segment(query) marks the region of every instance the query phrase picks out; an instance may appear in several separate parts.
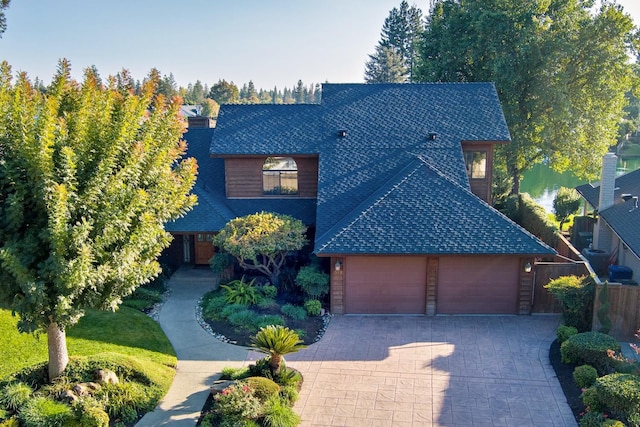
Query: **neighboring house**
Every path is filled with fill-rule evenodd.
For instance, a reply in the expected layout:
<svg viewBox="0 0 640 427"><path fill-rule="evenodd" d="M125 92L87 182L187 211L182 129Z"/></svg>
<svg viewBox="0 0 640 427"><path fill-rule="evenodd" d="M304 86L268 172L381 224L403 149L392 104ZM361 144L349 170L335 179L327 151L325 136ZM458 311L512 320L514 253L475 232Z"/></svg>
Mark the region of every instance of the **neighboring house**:
<svg viewBox="0 0 640 427"><path fill-rule="evenodd" d="M597 211L598 219L593 231L593 249L601 251L605 264L602 268L594 265L594 270L602 270L603 275L607 274L607 265L612 264L619 266L612 268L617 272L610 278L614 281L627 280L629 272L637 282L640 277L640 209L638 203L638 197L640 193L640 169L616 177L617 156L611 152L603 157L601 179L598 185L586 184L575 188L593 208Z"/></svg>
<svg viewBox="0 0 640 427"><path fill-rule="evenodd" d="M490 206L494 145L508 143L510 137L494 85L487 83L461 84L324 84L320 105L222 105L215 129L190 129L186 136L190 154L199 160L199 176L195 191L201 201L191 213L166 227L176 235L175 253L198 263L198 244L205 242L231 218L259 211L272 211L296 216L309 226L309 235L317 256L330 258L331 286L330 301L332 313L417 314L490 313L530 313L533 274L529 268L536 258L552 256L556 252Z"/></svg>

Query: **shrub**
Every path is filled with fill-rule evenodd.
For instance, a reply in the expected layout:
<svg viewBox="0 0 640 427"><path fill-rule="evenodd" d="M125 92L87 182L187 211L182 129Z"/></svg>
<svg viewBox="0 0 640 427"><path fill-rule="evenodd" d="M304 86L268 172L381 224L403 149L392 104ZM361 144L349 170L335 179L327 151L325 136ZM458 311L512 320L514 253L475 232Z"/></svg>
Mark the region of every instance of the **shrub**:
<svg viewBox="0 0 640 427"><path fill-rule="evenodd" d="M603 427L626 427L625 424L618 420L611 419L607 419L600 425Z"/></svg>
<svg viewBox="0 0 640 427"><path fill-rule="evenodd" d="M557 338L559 343L561 344L565 341L572 336L577 334L578 332L576 328L572 326L560 325L557 330Z"/></svg>
<svg viewBox="0 0 640 427"><path fill-rule="evenodd" d="M580 389L589 387L594 384L598 376L597 370L593 367L589 365L582 365L575 368L573 373L573 377L576 384Z"/></svg>
<svg viewBox="0 0 640 427"><path fill-rule="evenodd" d="M257 318L254 324L257 330L266 327L270 325L277 325L284 326L285 322L281 315L262 315Z"/></svg>
<svg viewBox="0 0 640 427"><path fill-rule="evenodd" d="M245 329L252 330L255 328L255 324L258 317L256 313L248 309L237 311L228 316L228 320L231 324Z"/></svg>
<svg viewBox="0 0 640 427"><path fill-rule="evenodd" d="M545 287L561 304L564 323L565 325L574 327L580 332L590 331L592 322L592 309L595 292L595 284L592 278L588 277L566 276L562 276L558 278L550 281Z"/></svg>
<svg viewBox="0 0 640 427"><path fill-rule="evenodd" d="M262 415L262 405L259 400L255 395L253 389L243 381L239 381L234 384L226 388L220 393L214 396L215 406L215 411L224 418L228 417L238 419L255 419Z"/></svg>
<svg viewBox="0 0 640 427"><path fill-rule="evenodd" d="M310 265L301 268L298 273L295 280L296 284L301 287L304 292L312 299L319 299L330 292L330 276L320 271L317 266Z"/></svg>
<svg viewBox="0 0 640 427"><path fill-rule="evenodd" d="M585 413L580 420L580 427L600 427L605 420L604 414L602 412L598 412L593 410L590 410Z"/></svg>
<svg viewBox="0 0 640 427"><path fill-rule="evenodd" d="M280 398L287 402L289 406L293 406L299 398L299 393L297 387L290 385L280 387Z"/></svg>
<svg viewBox="0 0 640 427"><path fill-rule="evenodd" d="M10 418L10 419L0 422L0 427L20 427L20 425L19 420L15 417Z"/></svg>
<svg viewBox="0 0 640 427"><path fill-rule="evenodd" d="M223 251L221 252L216 252L213 256L209 261L209 264L212 271L217 274L220 278L225 279L229 278L233 273L233 269L229 268L234 265L234 258L228 253Z"/></svg>
<svg viewBox="0 0 640 427"><path fill-rule="evenodd" d="M21 407L31 398L32 390L30 386L21 382L16 383L12 383L5 386L0 393L0 404L6 409L14 411Z"/></svg>
<svg viewBox="0 0 640 427"><path fill-rule="evenodd" d="M309 316L319 316L321 313L322 306L320 301L315 299L310 299L312 300L309 300L304 303L304 307L307 312Z"/></svg>
<svg viewBox="0 0 640 427"><path fill-rule="evenodd" d="M531 233L539 238L552 247L556 247L558 236L558 231L554 224L550 221L544 208L536 203L528 193L522 193L521 194L509 196L504 204L503 213L508 217Z"/></svg>
<svg viewBox="0 0 640 427"><path fill-rule="evenodd" d="M203 312L203 316L205 319L218 320L222 318L221 314L223 310L227 305L226 297L222 295L218 295L208 298L207 300L203 300L202 305Z"/></svg>
<svg viewBox="0 0 640 427"><path fill-rule="evenodd" d="M597 312L597 316L599 321L601 325L599 332L603 333L608 334L611 329L612 323L609 314L610 303L609 296L608 282L606 280L599 294L599 300L600 306Z"/></svg>
<svg viewBox="0 0 640 427"><path fill-rule="evenodd" d="M590 410L597 411L601 411L605 409L603 402L600 401L598 394L598 392L594 386L585 389L582 393L581 397L583 402L585 406L590 408Z"/></svg>
<svg viewBox="0 0 640 427"><path fill-rule="evenodd" d="M594 386L597 392L599 401L605 402L607 408L623 416L628 419L636 419L640 414L640 377L632 374L614 373L597 379Z"/></svg>
<svg viewBox="0 0 640 427"><path fill-rule="evenodd" d="M43 397L37 397L28 401L19 411L19 417L25 427L50 427L65 426L68 422L74 418L73 411L69 405Z"/></svg>
<svg viewBox="0 0 640 427"><path fill-rule="evenodd" d="M295 427L301 422L299 415L294 412L288 404L277 397L273 397L265 404L263 422L266 427Z"/></svg>
<svg viewBox="0 0 640 427"><path fill-rule="evenodd" d="M121 382L117 384L104 384L96 394L96 399L104 404L106 411L112 419L118 419L126 423L134 421L137 417L139 411L151 410L150 403L144 388L140 384L133 382Z"/></svg>
<svg viewBox="0 0 640 427"><path fill-rule="evenodd" d="M285 304L281 307L281 311L285 316L295 320L303 320L307 318L307 313L304 307L292 305L293 304Z"/></svg>
<svg viewBox="0 0 640 427"><path fill-rule="evenodd" d="M259 301L261 297L257 289L254 285L255 279L252 280L248 283L244 283L244 277L239 280L234 280L224 285L219 285L223 290L223 294L225 297L228 304L235 304L250 305L255 304Z"/></svg>
<svg viewBox="0 0 640 427"><path fill-rule="evenodd" d="M561 345L561 354L563 363L576 364L588 364L592 366L602 375L609 373L610 367L610 362L608 354L610 350L616 351L620 351L620 346L616 339L608 335L593 331L576 334L571 337Z"/></svg>
<svg viewBox="0 0 640 427"><path fill-rule="evenodd" d="M256 397L263 403L270 399L270 397L277 396L280 390L280 386L272 380L268 378L260 376L254 377L249 377L244 380L253 390Z"/></svg>
<svg viewBox="0 0 640 427"><path fill-rule="evenodd" d="M74 403L74 409L78 418L79 422L82 427L109 427L109 417L100 404L94 398L84 398Z"/></svg>
<svg viewBox="0 0 640 427"><path fill-rule="evenodd" d="M250 375L248 367L235 368L231 367L224 367L221 372L221 379L232 380L236 380L245 378Z"/></svg>
<svg viewBox="0 0 640 427"><path fill-rule="evenodd" d="M247 309L247 305L237 304L232 304L225 306L220 313L220 317L223 319L227 319L232 315L237 312L243 311Z"/></svg>
<svg viewBox="0 0 640 427"><path fill-rule="evenodd" d="M276 298L278 291L277 287L272 285L266 285L259 288L261 293L264 298L268 299L272 299Z"/></svg>

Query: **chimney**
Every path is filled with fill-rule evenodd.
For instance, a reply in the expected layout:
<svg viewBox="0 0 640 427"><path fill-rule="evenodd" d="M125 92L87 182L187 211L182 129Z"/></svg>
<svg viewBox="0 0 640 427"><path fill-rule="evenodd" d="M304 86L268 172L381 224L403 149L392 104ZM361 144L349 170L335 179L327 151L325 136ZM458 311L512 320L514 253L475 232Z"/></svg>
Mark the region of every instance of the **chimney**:
<svg viewBox="0 0 640 427"><path fill-rule="evenodd" d="M601 211L606 209L614 204L614 195L616 174L617 156L613 153L609 152L602 158L602 164L598 210Z"/></svg>
<svg viewBox="0 0 640 427"><path fill-rule="evenodd" d="M614 198L616 174L617 156L613 153L609 152L603 157L602 164L598 210L600 212L614 205ZM610 252L613 238L611 230L604 222L600 216L594 230L593 243L595 249L601 250L606 252Z"/></svg>

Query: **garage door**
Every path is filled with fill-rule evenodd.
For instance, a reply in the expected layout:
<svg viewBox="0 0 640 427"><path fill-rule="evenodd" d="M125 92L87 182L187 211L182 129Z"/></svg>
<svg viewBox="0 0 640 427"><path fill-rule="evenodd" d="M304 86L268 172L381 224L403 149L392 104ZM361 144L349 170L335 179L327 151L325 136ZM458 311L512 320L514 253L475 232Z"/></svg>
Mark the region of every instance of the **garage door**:
<svg viewBox="0 0 640 427"><path fill-rule="evenodd" d="M348 257L345 272L345 313L350 314L425 314L426 277L427 263L425 257Z"/></svg>
<svg viewBox="0 0 640 427"><path fill-rule="evenodd" d="M439 257L437 295L437 314L516 314L517 305L519 266L519 258L499 256L483 257Z"/></svg>

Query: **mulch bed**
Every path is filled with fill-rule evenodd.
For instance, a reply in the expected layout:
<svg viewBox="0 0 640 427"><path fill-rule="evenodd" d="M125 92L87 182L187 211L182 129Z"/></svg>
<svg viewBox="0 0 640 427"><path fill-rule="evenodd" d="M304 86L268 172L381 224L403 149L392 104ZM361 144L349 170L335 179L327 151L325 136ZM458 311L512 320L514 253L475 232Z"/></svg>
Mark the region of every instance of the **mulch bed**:
<svg viewBox="0 0 640 427"><path fill-rule="evenodd" d="M573 372L576 366L571 364L565 364L561 362L560 343L556 339L550 347L549 356L550 362L554 370L562 388L568 403L578 423L585 410L585 406L582 401L581 396L582 392L576 385L573 379Z"/></svg>

